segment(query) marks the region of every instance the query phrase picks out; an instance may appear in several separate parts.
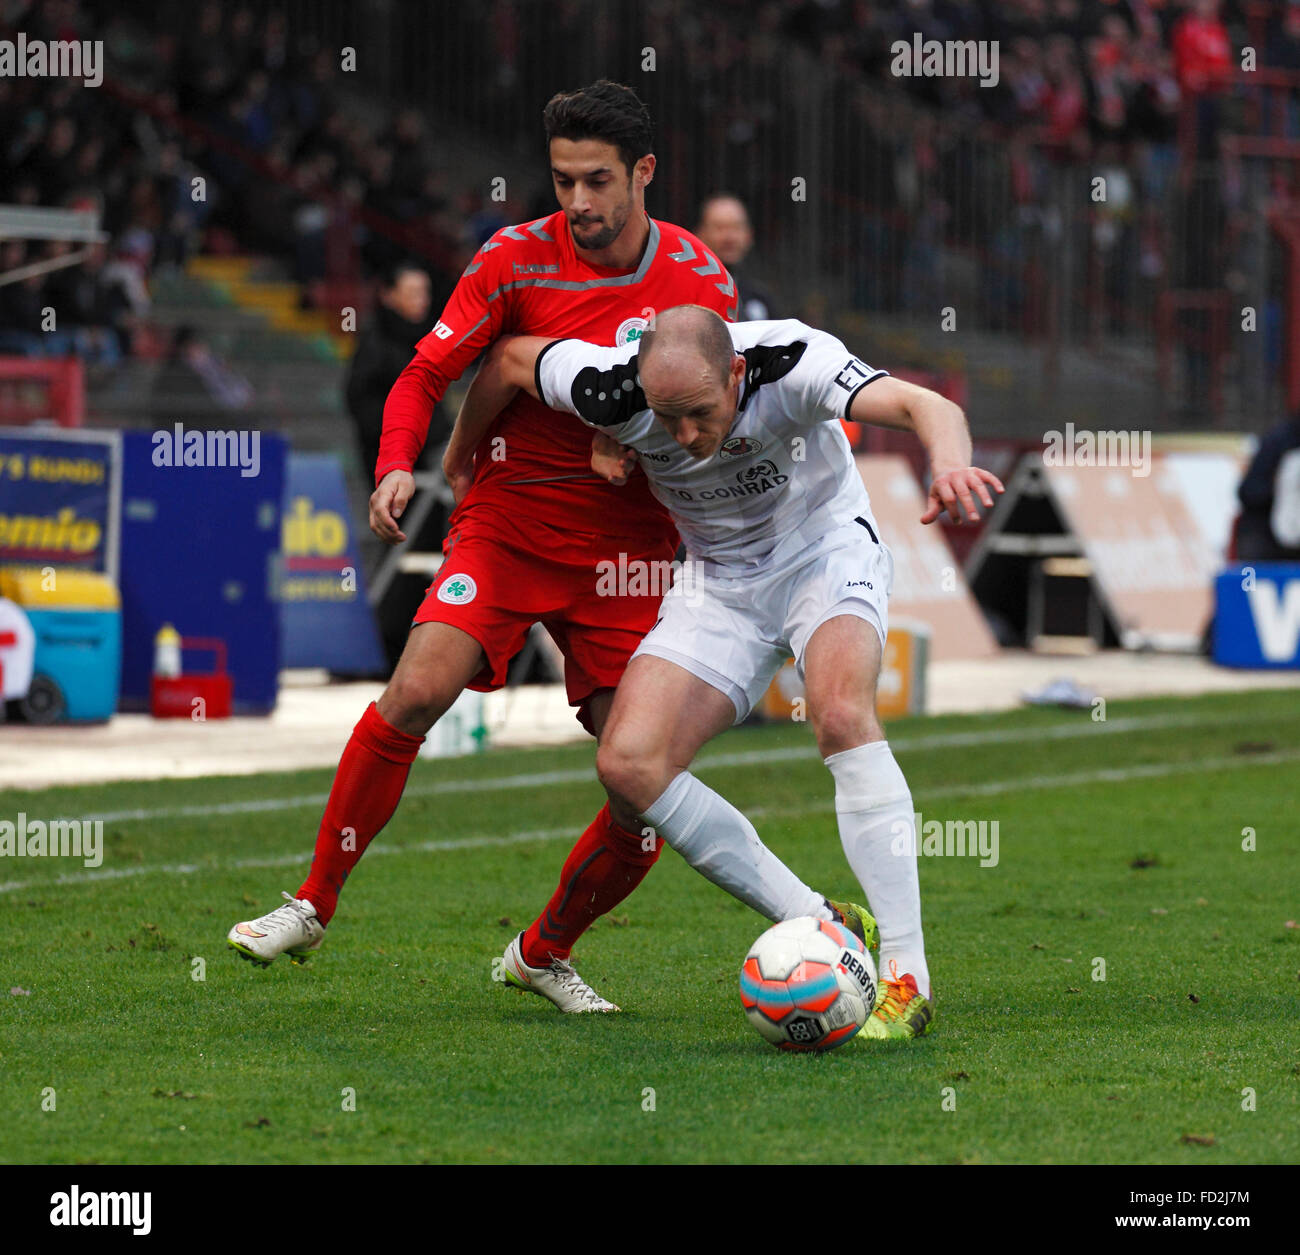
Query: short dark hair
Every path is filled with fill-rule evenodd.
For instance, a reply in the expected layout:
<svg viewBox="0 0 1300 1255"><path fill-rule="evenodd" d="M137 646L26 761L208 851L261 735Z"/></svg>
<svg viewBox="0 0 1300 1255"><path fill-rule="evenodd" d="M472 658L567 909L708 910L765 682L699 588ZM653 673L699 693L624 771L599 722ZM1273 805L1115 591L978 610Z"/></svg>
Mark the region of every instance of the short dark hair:
<svg viewBox="0 0 1300 1255"><path fill-rule="evenodd" d="M743 198L736 193L726 190L716 190L705 196L699 205L698 218L702 221L711 205L719 201L732 200L739 204L748 218L748 208Z"/></svg>
<svg viewBox="0 0 1300 1255"><path fill-rule="evenodd" d="M556 93L546 104L543 119L548 143L557 138L577 141L591 139L614 145L630 176L637 161L652 150L652 124L648 109L631 88L607 79L602 79L578 91Z"/></svg>
<svg viewBox="0 0 1300 1255"><path fill-rule="evenodd" d="M404 274L414 272L429 277L426 267L418 261L410 258L388 263L381 271L379 277L380 286L385 290L390 290L395 287Z"/></svg>

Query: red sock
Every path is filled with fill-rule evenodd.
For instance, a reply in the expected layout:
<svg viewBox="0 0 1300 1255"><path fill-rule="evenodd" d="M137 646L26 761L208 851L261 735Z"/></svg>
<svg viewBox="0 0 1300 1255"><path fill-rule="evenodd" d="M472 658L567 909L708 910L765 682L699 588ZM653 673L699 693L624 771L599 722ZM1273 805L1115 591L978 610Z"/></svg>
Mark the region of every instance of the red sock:
<svg viewBox="0 0 1300 1255"><path fill-rule="evenodd" d="M310 874L295 896L310 899L323 926L328 924L334 913L341 887L371 841L391 818L403 791L411 765L424 738L407 735L387 724L373 703L363 712L342 755L318 833Z"/></svg>
<svg viewBox="0 0 1300 1255"><path fill-rule="evenodd" d="M526 930L520 947L525 962L532 967L547 967L553 958L566 959L578 938L599 916L611 910L637 887L659 856L662 842L653 837L653 848L644 848L642 837L615 824L607 803L576 843L565 862L558 887L540 917Z"/></svg>

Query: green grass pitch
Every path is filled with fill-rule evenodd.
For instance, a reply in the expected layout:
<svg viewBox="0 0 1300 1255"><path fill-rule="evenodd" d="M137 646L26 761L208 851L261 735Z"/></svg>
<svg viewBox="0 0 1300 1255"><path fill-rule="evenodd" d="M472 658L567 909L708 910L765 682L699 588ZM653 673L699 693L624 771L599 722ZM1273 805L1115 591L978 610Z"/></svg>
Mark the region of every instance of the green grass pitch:
<svg viewBox="0 0 1300 1255"><path fill-rule="evenodd" d="M0 1160L7 1162L1004 1162L1235 1163L1300 1161L1300 928L1300 844L1295 811L1300 773L1300 701L1290 692L1110 704L1104 723L1083 712L1043 711L899 721L889 731L923 818L998 821L998 865L968 857L922 856L920 884L938 1012L932 1036L902 1045L853 1042L824 1057L785 1056L763 1043L744 1022L735 987L740 960L764 923L666 852L642 888L578 946L579 971L626 1010L611 1017L569 1017L491 981L492 960L549 895L570 840L600 804L590 745L417 764L400 811L354 872L321 953L306 967L253 968L224 948L232 922L268 910L301 882L330 771L0 794L0 818L104 817L105 858L97 870L66 859L0 858ZM833 896L858 896L835 834L831 782L803 725L731 732L706 750L698 774L753 816L766 840L807 880Z"/></svg>

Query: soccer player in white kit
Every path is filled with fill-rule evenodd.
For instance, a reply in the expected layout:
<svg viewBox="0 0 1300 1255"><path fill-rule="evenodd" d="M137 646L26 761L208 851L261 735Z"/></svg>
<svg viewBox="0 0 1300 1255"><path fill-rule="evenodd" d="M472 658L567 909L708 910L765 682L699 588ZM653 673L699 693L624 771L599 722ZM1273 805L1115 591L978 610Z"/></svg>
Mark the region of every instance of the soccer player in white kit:
<svg viewBox="0 0 1300 1255"><path fill-rule="evenodd" d="M687 565L663 601L660 618L637 649L619 686L596 758L616 822L633 831L646 823L698 870L773 921L825 913L825 903L767 849L746 817L692 775L688 767L703 744L746 717L786 658L793 656L806 685L808 712L821 754L835 781L835 806L843 848L880 928L880 983L875 1007L859 1037L910 1038L929 1031L934 1006L923 941L912 798L875 714L875 692L888 625L887 605L893 569L840 421L844 418L915 431L929 454L933 476L924 524L946 512L958 522L978 519L975 497L988 509L1002 486L993 474L970 465L971 442L962 410L937 394L865 365L836 338L795 320L727 324L710 310L688 305L660 312L639 342L616 348L534 337L502 338L487 357L465 405L498 406L522 386L551 408L570 412L635 452L655 494L673 516L687 550Z"/></svg>

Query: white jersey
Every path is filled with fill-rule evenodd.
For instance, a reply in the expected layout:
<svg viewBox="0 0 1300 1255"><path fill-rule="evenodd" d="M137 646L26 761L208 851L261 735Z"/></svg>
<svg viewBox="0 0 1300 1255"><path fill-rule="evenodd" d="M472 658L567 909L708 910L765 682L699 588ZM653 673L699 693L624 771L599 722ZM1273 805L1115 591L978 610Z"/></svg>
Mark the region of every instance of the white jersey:
<svg viewBox="0 0 1300 1255"><path fill-rule="evenodd" d="M870 520L869 500L841 423L856 392L887 373L865 365L833 336L793 319L728 324L733 344L747 362L737 414L719 449L707 459L696 459L675 442L647 405L637 372L637 346L598 347L579 340L557 340L543 349L536 366L536 383L545 405L572 414L637 451L653 492L673 516L691 558L746 572L774 568L808 553L815 542L854 520Z"/></svg>

